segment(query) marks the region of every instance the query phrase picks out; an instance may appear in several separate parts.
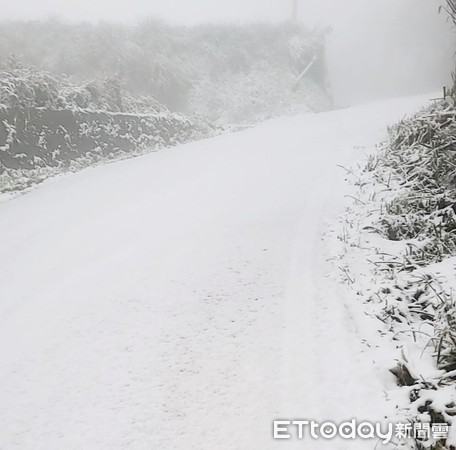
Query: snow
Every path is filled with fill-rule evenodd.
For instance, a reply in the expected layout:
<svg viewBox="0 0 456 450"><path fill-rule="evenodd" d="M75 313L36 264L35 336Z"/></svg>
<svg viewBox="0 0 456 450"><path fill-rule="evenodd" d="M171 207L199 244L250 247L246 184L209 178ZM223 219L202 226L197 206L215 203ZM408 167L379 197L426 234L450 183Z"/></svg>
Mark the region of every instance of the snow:
<svg viewBox="0 0 456 450"><path fill-rule="evenodd" d="M426 120L448 110L448 104L441 102L426 109L390 129L388 140L379 146L380 151L371 154L367 161L350 171L350 177L355 185L351 205L339 219L339 225L333 225L329 237L335 262L346 271L341 278L349 285L362 313L367 314L374 320L372 327L374 332L368 342L383 350L376 357L387 370L402 364L416 381L411 385L386 387L385 393L397 409L388 415L389 421L427 424L446 423L449 427L449 437L445 443L449 449L456 441L454 410L456 392L454 384L453 357L454 348L450 336L454 335L454 294L456 286L454 274L456 259L450 249L444 248L441 255L429 253L421 258L414 249L443 241L445 227L434 237L434 230L427 232L426 223L440 224L443 215L445 223L453 218L453 210L436 205L435 212L426 204L413 210L412 201L424 198L419 191L419 168L413 162L425 160L406 153L421 150L419 145L404 145L393 154L394 142L404 142L403 138L397 139L394 133L410 124L418 127L423 116ZM439 448L437 435L405 448ZM450 198L451 188L441 182L440 187L427 196L432 200L444 195ZM391 163L396 156L400 160L396 173ZM445 172L451 172L452 166L447 170L442 169L436 174L444 179ZM451 134L442 134L442 139L451 139ZM410 201L404 209L400 203ZM436 147L443 148L444 144L437 143ZM413 135L413 127L408 136Z"/></svg>
<svg viewBox="0 0 456 450"><path fill-rule="evenodd" d="M331 275L337 269L326 259L331 256L323 237L328 225L343 210L348 190L340 164L346 165L363 156L364 149L383 137L387 126L421 106L428 97L391 100L344 110L271 121L241 133L222 136L56 178L23 195L0 203L0 300L0 385L0 449L190 449L205 450L299 448L374 449L378 442L300 441L278 442L272 440L273 419L381 420L396 406L386 399L382 389L395 383L362 340L370 329L370 319L357 309Z"/></svg>

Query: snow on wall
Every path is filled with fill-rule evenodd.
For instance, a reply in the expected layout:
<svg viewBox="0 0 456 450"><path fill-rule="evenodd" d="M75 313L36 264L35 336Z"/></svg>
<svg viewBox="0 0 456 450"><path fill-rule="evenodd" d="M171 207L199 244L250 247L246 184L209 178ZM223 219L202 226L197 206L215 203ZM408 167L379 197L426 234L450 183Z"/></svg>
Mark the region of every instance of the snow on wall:
<svg viewBox="0 0 456 450"><path fill-rule="evenodd" d="M118 113L60 110L12 108L0 111L0 191L14 190L28 186L39 178L45 178L65 170L71 170L87 166L102 160L130 156L143 152L177 144L204 136L208 131L188 119L176 114L135 115Z"/></svg>

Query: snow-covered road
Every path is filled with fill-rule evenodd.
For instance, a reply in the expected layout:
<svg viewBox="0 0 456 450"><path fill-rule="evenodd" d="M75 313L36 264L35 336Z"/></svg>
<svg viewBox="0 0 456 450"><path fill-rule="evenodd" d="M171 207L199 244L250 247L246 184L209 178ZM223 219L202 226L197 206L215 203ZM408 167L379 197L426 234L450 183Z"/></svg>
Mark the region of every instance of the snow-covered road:
<svg viewBox="0 0 456 450"><path fill-rule="evenodd" d="M280 448L373 449L376 442L273 442L272 420L285 417L335 420L382 417L388 407L381 392L384 381L364 352L353 318L326 273L331 270L321 238L327 220L339 213L345 200L344 171L337 167L363 155L362 147L382 138L385 127L425 102L423 98L395 100L334 112L273 121L241 133L219 137L54 179L27 194L0 204L0 450L122 449L145 450L263 450Z"/></svg>

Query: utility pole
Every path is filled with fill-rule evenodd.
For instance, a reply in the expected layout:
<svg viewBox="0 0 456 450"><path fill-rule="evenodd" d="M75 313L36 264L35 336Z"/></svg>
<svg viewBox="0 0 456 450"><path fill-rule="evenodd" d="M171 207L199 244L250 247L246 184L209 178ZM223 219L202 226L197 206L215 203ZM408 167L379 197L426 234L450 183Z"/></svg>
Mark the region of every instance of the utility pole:
<svg viewBox="0 0 456 450"><path fill-rule="evenodd" d="M298 20L299 0L292 0L292 17L291 19L293 23L297 23L298 21Z"/></svg>

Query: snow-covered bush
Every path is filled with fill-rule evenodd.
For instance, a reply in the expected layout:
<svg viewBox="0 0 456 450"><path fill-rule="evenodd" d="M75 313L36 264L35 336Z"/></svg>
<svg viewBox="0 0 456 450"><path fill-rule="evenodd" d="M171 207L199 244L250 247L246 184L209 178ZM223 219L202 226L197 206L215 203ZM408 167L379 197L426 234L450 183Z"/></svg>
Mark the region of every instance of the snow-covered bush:
<svg viewBox="0 0 456 450"><path fill-rule="evenodd" d="M397 377L398 390L387 394L396 401L397 415L390 420L401 422L407 421L432 425L446 423L450 428L448 439L417 439L399 443L397 448L425 450L454 450L456 446L456 280L454 273L456 262L456 104L452 97L430 106L390 128L388 139L369 160L365 168L351 172L358 187L356 201L343 218L344 234L340 240L342 249L340 257L365 311L378 320L379 335L386 347L394 342L390 371ZM364 261L361 267L357 261Z"/></svg>
<svg viewBox="0 0 456 450"><path fill-rule="evenodd" d="M56 76L46 71L21 66L13 68L4 67L0 71L0 104L4 108L17 108L21 109L36 108L42 108L54 110L79 110L136 113L147 113L170 112L167 108L151 97L134 97L123 88L121 81L113 77L109 77L99 81L94 81L87 83L77 83L64 76Z"/></svg>
<svg viewBox="0 0 456 450"><path fill-rule="evenodd" d="M398 239L416 238L417 242L408 256L410 262L417 265L426 265L432 262L439 262L448 256L456 255L456 111L454 100L450 98L444 102L431 106L413 118L404 120L390 129L390 140L381 154L377 170L384 174L388 172L399 179L405 191L387 205L382 225L388 236L394 235Z"/></svg>
<svg viewBox="0 0 456 450"><path fill-rule="evenodd" d="M190 99L190 104L198 105L195 112L204 119L220 124L250 124L280 116L290 115L330 108L330 102L319 86L313 80L305 80L298 89L292 89L296 76L291 72L267 69L263 70L259 68L248 73L242 73L227 75L219 78L216 84L207 79L200 81L197 89L193 89Z"/></svg>

